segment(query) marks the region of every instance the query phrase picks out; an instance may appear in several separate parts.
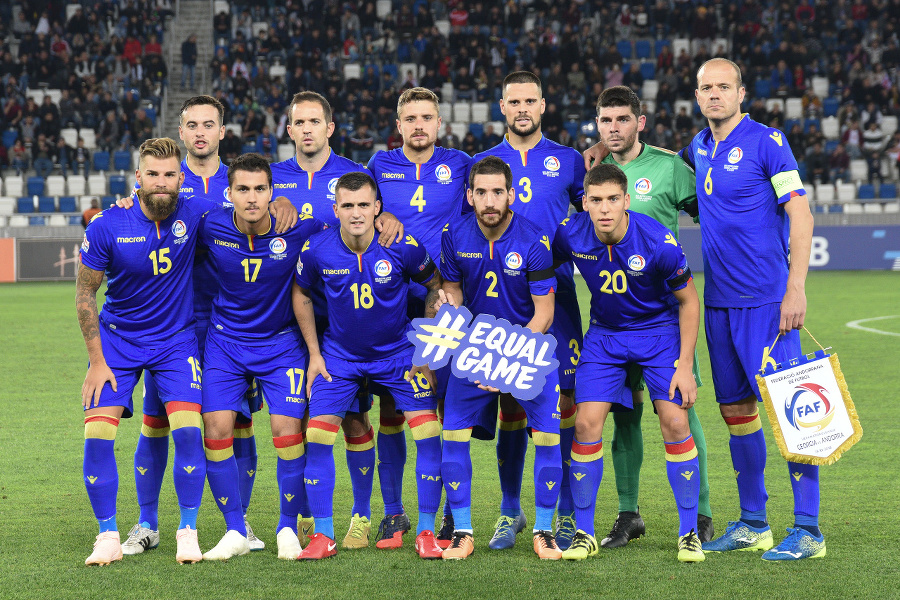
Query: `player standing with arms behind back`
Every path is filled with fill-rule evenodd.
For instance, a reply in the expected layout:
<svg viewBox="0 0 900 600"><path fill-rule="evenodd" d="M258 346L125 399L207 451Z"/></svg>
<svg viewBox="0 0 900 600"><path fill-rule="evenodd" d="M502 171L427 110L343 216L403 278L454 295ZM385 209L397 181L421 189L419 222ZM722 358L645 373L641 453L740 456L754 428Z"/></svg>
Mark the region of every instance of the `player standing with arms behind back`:
<svg viewBox="0 0 900 600"><path fill-rule="evenodd" d="M709 123L680 154L696 170L705 275L705 324L715 391L720 410L730 432L730 447L741 507L740 520L730 522L723 536L702 545L705 551L764 550L765 560L792 560L825 556L826 546L818 525L819 503L819 466L787 462L794 498L794 527L776 549L766 515L767 494L764 481L766 449L758 407L760 398L755 376L766 364L782 363L801 354L799 331L806 314L805 281L809 265L813 220L792 152L783 133L760 124L739 111L745 94L738 65L719 57L703 64L697 72L696 100Z"/></svg>

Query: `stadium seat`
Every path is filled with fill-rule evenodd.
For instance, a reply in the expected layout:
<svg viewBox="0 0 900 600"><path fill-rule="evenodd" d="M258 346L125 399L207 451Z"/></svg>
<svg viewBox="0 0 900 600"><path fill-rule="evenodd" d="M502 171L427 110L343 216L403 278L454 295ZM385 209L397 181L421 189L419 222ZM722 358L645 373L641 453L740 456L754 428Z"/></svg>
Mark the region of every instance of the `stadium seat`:
<svg viewBox="0 0 900 600"><path fill-rule="evenodd" d="M362 69L361 64L357 63L346 63L343 67L343 72L344 80L347 81L353 79L360 79L362 74Z"/></svg>
<svg viewBox="0 0 900 600"><path fill-rule="evenodd" d="M840 101L836 98L830 97L826 97L823 101L823 113L825 117L832 117L836 116L840 106Z"/></svg>
<svg viewBox="0 0 900 600"><path fill-rule="evenodd" d="M625 60L631 60L633 53L631 40L621 40L617 42L616 47L618 51Z"/></svg>
<svg viewBox="0 0 900 600"><path fill-rule="evenodd" d="M86 180L84 176L80 175L71 175L66 179L67 189L66 193L69 195L76 196L84 195L86 190Z"/></svg>
<svg viewBox="0 0 900 600"><path fill-rule="evenodd" d="M84 144L86 148L93 150L97 147L96 140L96 134L94 130L90 128L83 128L79 130L79 136L84 140Z"/></svg>
<svg viewBox="0 0 900 600"><path fill-rule="evenodd" d="M868 167L867 162L863 159L855 159L850 161L850 180L856 182L860 182L868 179Z"/></svg>
<svg viewBox="0 0 900 600"><path fill-rule="evenodd" d="M679 114L682 107L685 108L686 112L690 115L693 109L694 103L689 100L676 100L674 108L674 114Z"/></svg>
<svg viewBox="0 0 900 600"><path fill-rule="evenodd" d="M717 56L721 56L721 54L717 54L720 47L721 47L726 55L730 50L730 44L728 38L723 37L719 37L714 39L711 47L709 48L710 52Z"/></svg>
<svg viewBox="0 0 900 600"><path fill-rule="evenodd" d="M692 54L691 50L690 41L688 38L675 38L672 43L672 48L673 54L676 60L680 56L682 48L686 51L688 55Z"/></svg>
<svg viewBox="0 0 900 600"><path fill-rule="evenodd" d="M801 119L803 116L803 107L801 98L787 98L785 102L785 119Z"/></svg>
<svg viewBox="0 0 900 600"><path fill-rule="evenodd" d="M248 142L243 144L242 149L242 153L247 153L256 152L256 145L257 144Z"/></svg>
<svg viewBox="0 0 900 600"><path fill-rule="evenodd" d="M75 196L59 196L59 211L63 213L67 213L78 212Z"/></svg>
<svg viewBox="0 0 900 600"><path fill-rule="evenodd" d="M816 76L811 78L811 87L815 95L822 99L829 97L829 81L827 77Z"/></svg>
<svg viewBox="0 0 900 600"><path fill-rule="evenodd" d="M754 84L754 97L766 99L771 95L771 82L767 79L761 78L756 80Z"/></svg>
<svg viewBox="0 0 900 600"><path fill-rule="evenodd" d="M121 175L114 175L109 177L109 193L120 197L127 195L127 191L125 177Z"/></svg>
<svg viewBox="0 0 900 600"><path fill-rule="evenodd" d="M772 111L773 106L778 105L782 112L784 111L784 106L785 104L783 99L777 98L770 98L766 100L766 107L767 111Z"/></svg>
<svg viewBox="0 0 900 600"><path fill-rule="evenodd" d="M400 81L405 80L408 71L411 71L414 77L420 77L420 72L419 65L412 63L407 62L403 63L399 66L400 72L399 77Z"/></svg>
<svg viewBox="0 0 900 600"><path fill-rule="evenodd" d="M892 136L898 129L898 117L894 115L886 115L882 117L882 122L881 126L883 134L887 137Z"/></svg>
<svg viewBox="0 0 900 600"><path fill-rule="evenodd" d="M231 3L227 0L214 0L214 15L217 15L223 12L230 14L231 12Z"/></svg>
<svg viewBox="0 0 900 600"><path fill-rule="evenodd" d="M157 113L155 107L151 106L144 106L143 108L145 112L147 118L149 118L154 125L156 125L157 119Z"/></svg>
<svg viewBox="0 0 900 600"><path fill-rule="evenodd" d="M570 134L573 139L577 138L578 133L580 129L580 123L578 122L566 121L564 127L569 134Z"/></svg>
<svg viewBox="0 0 900 600"><path fill-rule="evenodd" d="M70 215L68 218L68 224L71 226L80 226L82 223L82 216L80 215Z"/></svg>
<svg viewBox="0 0 900 600"><path fill-rule="evenodd" d="M9 217L9 227L27 227L29 223L28 217L24 215L14 215Z"/></svg>
<svg viewBox="0 0 900 600"><path fill-rule="evenodd" d="M129 194L135 189L136 183L136 177L134 171L129 171L126 175L127 189Z"/></svg>
<svg viewBox="0 0 900 600"><path fill-rule="evenodd" d="M453 121L453 104L449 101L445 101L439 105L439 115L443 123L445 124ZM438 134L443 135L443 131L439 131Z"/></svg>
<svg viewBox="0 0 900 600"><path fill-rule="evenodd" d="M845 182L836 184L836 198L838 202L845 203L854 202L857 197L857 189L855 183Z"/></svg>
<svg viewBox="0 0 900 600"><path fill-rule="evenodd" d="M860 202L864 202L868 200L875 200L875 189L873 185L869 184L861 184L857 191L857 198Z"/></svg>
<svg viewBox="0 0 900 600"><path fill-rule="evenodd" d="M645 60L653 58L651 53L652 51L651 44L649 40L637 40L634 45L635 47L635 58Z"/></svg>
<svg viewBox="0 0 900 600"><path fill-rule="evenodd" d="M657 57L661 54L664 47L671 47L671 42L667 39L659 39L655 41L654 53Z"/></svg>
<svg viewBox="0 0 900 600"><path fill-rule="evenodd" d="M392 4L391 0L377 0L376 5L376 13L379 20L382 20L388 15L392 12Z"/></svg>
<svg viewBox="0 0 900 600"><path fill-rule="evenodd" d="M283 80L286 76L286 66L282 65L272 65L269 69L269 76L271 79L280 78Z"/></svg>
<svg viewBox="0 0 900 600"><path fill-rule="evenodd" d="M884 213L887 214L889 213L892 214L900 213L900 202L896 201L892 201L894 202L889 202L884 205Z"/></svg>
<svg viewBox="0 0 900 600"><path fill-rule="evenodd" d="M840 204L833 204L828 206L828 214L840 214L844 212L845 206Z"/></svg>
<svg viewBox="0 0 900 600"><path fill-rule="evenodd" d="M38 195L43 195L45 188L45 180L40 177L28 177L27 182L26 193L31 196Z"/></svg>
<svg viewBox="0 0 900 600"><path fill-rule="evenodd" d="M105 195L100 198L100 208L105 209L110 207L115 204L117 199L115 196Z"/></svg>
<svg viewBox="0 0 900 600"><path fill-rule="evenodd" d="M640 72L646 81L648 79L652 79L656 76L655 64L651 62L642 62L640 65Z"/></svg>
<svg viewBox="0 0 900 600"><path fill-rule="evenodd" d="M597 128L595 120L588 120L582 122L579 129L579 133L583 134L588 137L594 137L597 133Z"/></svg>
<svg viewBox="0 0 900 600"><path fill-rule="evenodd" d="M474 121L469 124L468 131L474 135L476 139L480 140L483 135L484 131L484 127L483 122L478 122Z"/></svg>
<svg viewBox="0 0 900 600"><path fill-rule="evenodd" d="M56 202L55 197L51 196L38 196L38 211L42 213L51 213L56 211Z"/></svg>
<svg viewBox="0 0 900 600"><path fill-rule="evenodd" d="M883 214L883 208L881 204L872 202L867 204L863 205L863 214Z"/></svg>
<svg viewBox="0 0 900 600"><path fill-rule="evenodd" d="M4 188L6 196L17 197L24 195L25 191L25 185L24 180L21 176L13 175L8 175L4 180Z"/></svg>
<svg viewBox="0 0 900 600"><path fill-rule="evenodd" d="M794 126L795 125L802 125L801 119L797 118L786 118L784 124L784 128L782 129L786 132L791 132Z"/></svg>
<svg viewBox="0 0 900 600"><path fill-rule="evenodd" d="M92 200L97 197L95 196L85 195L78 198L78 211L83 213L84 211L90 209ZM102 206L99 208L103 208Z"/></svg>
<svg viewBox="0 0 900 600"><path fill-rule="evenodd" d="M95 173L88 176L88 194L97 196L107 195L107 178L104 174Z"/></svg>
<svg viewBox="0 0 900 600"><path fill-rule="evenodd" d="M449 20L442 19L435 21L435 26L438 30L441 35L446 38L450 34L451 26Z"/></svg>
<svg viewBox="0 0 900 600"><path fill-rule="evenodd" d="M66 178L60 175L49 175L46 180L46 194L54 196L63 196L66 192Z"/></svg>
<svg viewBox="0 0 900 600"><path fill-rule="evenodd" d="M820 203L831 203L835 201L835 189L833 185L829 184L820 184L815 187L816 200Z"/></svg>
<svg viewBox="0 0 900 600"><path fill-rule="evenodd" d="M864 211L863 205L856 203L850 203L843 205L843 214L862 214Z"/></svg>
<svg viewBox="0 0 900 600"><path fill-rule="evenodd" d="M7 227L8 223L8 220L7 216L0 215L0 229Z"/></svg>
<svg viewBox="0 0 900 600"><path fill-rule="evenodd" d="M488 103L482 102L473 102L471 106L471 122L482 124L488 121L490 117L490 107Z"/></svg>
<svg viewBox="0 0 900 600"><path fill-rule="evenodd" d="M490 114L491 120L496 121L503 122L505 127L505 118L501 111L498 101L493 103L491 103Z"/></svg>
<svg viewBox="0 0 900 600"><path fill-rule="evenodd" d="M61 130L61 135L65 141L67 145L68 145L74 148L77 146L78 134L78 130L74 128L65 128Z"/></svg>
<svg viewBox="0 0 900 600"><path fill-rule="evenodd" d="M279 144L277 153L279 161L287 160L293 157L295 153L295 146L292 144Z"/></svg>
<svg viewBox="0 0 900 600"><path fill-rule="evenodd" d="M452 132L461 139L464 137L468 129L468 123L458 122L452 122L450 124Z"/></svg>
<svg viewBox="0 0 900 600"><path fill-rule="evenodd" d="M802 182L805 182L807 179L807 168L805 162L801 159L798 163L798 173Z"/></svg>
<svg viewBox="0 0 900 600"><path fill-rule="evenodd" d="M444 82L441 87L441 98L442 102L452 102L454 95L454 87L452 82Z"/></svg>
<svg viewBox="0 0 900 600"><path fill-rule="evenodd" d="M659 84L657 80L650 78L645 78L645 79L642 85L641 95L641 99L645 101L652 100L650 101L655 101L657 95Z"/></svg>
<svg viewBox="0 0 900 600"><path fill-rule="evenodd" d="M821 131L827 140L838 140L840 136L839 123L835 116L825 117L821 122Z"/></svg>
<svg viewBox="0 0 900 600"><path fill-rule="evenodd" d="M92 158L93 170L96 171L108 171L110 166L110 153L105 151L95 151Z"/></svg>
<svg viewBox="0 0 900 600"><path fill-rule="evenodd" d="M44 216L29 216L28 219L28 226L35 226L42 227L46 225L46 220Z"/></svg>
<svg viewBox="0 0 900 600"><path fill-rule="evenodd" d="M821 122L819 119L811 118L807 118L804 122L804 133L809 133L811 126L815 125L818 130L821 130Z"/></svg>
<svg viewBox="0 0 900 600"><path fill-rule="evenodd" d="M0 216L9 216L13 214L15 209L16 202L15 198L5 196L0 198Z"/></svg>
<svg viewBox="0 0 900 600"><path fill-rule="evenodd" d="M471 104L468 102L455 102L453 105L453 121L468 124L471 120Z"/></svg>
<svg viewBox="0 0 900 600"><path fill-rule="evenodd" d="M898 198L897 185L894 183L881 183L879 191L879 198L886 200L894 200Z"/></svg>
<svg viewBox="0 0 900 600"><path fill-rule="evenodd" d="M53 227L64 227L68 225L68 220L66 216L62 214L51 214L47 222L47 225Z"/></svg>
<svg viewBox="0 0 900 600"><path fill-rule="evenodd" d="M131 153L128 151L115 151L113 159L113 170L126 171L131 169Z"/></svg>
<svg viewBox="0 0 900 600"><path fill-rule="evenodd" d="M14 129L6 129L2 134L2 142L4 146L9 149L13 146L15 142L18 138L18 130Z"/></svg>
<svg viewBox="0 0 900 600"><path fill-rule="evenodd" d="M830 156L834 151L840 142L837 140L831 139L827 139L824 148L824 152L826 156Z"/></svg>
<svg viewBox="0 0 900 600"><path fill-rule="evenodd" d="M242 134L242 125L234 123L230 123L225 125L226 130L232 130L236 137L240 138Z"/></svg>

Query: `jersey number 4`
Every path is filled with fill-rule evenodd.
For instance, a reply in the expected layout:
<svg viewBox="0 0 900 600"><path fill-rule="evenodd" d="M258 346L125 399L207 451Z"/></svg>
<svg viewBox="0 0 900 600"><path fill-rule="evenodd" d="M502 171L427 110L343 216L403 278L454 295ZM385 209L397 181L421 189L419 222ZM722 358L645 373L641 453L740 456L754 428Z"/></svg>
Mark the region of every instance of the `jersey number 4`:
<svg viewBox="0 0 900 600"><path fill-rule="evenodd" d="M424 197L424 186L420 185L416 190L410 201L411 206L417 207L418 212L423 212L426 204Z"/></svg>

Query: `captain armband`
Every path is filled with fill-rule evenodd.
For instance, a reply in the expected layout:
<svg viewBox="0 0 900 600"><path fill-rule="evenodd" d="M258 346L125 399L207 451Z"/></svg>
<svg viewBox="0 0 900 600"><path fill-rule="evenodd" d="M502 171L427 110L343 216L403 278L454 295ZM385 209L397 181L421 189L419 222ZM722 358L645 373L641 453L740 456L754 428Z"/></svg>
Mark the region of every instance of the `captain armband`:
<svg viewBox="0 0 900 600"><path fill-rule="evenodd" d="M781 197L793 192L804 192L804 188L798 170L793 170L779 173L774 176L770 179L777 197Z"/></svg>

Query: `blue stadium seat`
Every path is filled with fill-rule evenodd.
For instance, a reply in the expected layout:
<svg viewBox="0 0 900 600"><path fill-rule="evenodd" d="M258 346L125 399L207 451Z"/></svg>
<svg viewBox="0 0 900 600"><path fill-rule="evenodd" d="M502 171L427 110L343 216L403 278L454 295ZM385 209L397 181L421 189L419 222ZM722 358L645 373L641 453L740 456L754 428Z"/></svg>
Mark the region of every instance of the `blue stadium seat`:
<svg viewBox="0 0 900 600"><path fill-rule="evenodd" d="M814 206L813 212L819 214L823 214L827 212L825 206L823 205L818 205L818 204Z"/></svg>
<svg viewBox="0 0 900 600"><path fill-rule="evenodd" d="M807 181L807 168L804 160L800 160L798 163L798 174L801 181Z"/></svg>
<svg viewBox="0 0 900 600"><path fill-rule="evenodd" d="M875 199L875 187L871 184L861 184L857 191L857 197L860 202L871 200Z"/></svg>
<svg viewBox="0 0 900 600"><path fill-rule="evenodd" d="M77 226L82 225L82 216L80 215L71 215L69 218L69 225L72 226Z"/></svg>
<svg viewBox="0 0 900 600"><path fill-rule="evenodd" d="M254 143L244 143L242 149L242 153L247 153L256 152L256 144Z"/></svg>
<svg viewBox="0 0 900 600"><path fill-rule="evenodd" d="M491 105L490 112L491 120L496 121L504 121L505 123L505 118L502 113L498 102L492 102Z"/></svg>
<svg viewBox="0 0 900 600"><path fill-rule="evenodd" d="M754 97L758 98L767 99L771 96L771 83L768 79L760 78L755 82L754 87Z"/></svg>
<svg viewBox="0 0 900 600"><path fill-rule="evenodd" d="M651 62L642 62L640 65L640 71L644 79L655 79L655 64Z"/></svg>
<svg viewBox="0 0 900 600"><path fill-rule="evenodd" d="M64 213L71 212L78 212L78 208L76 198L72 196L63 196L59 198L59 211Z"/></svg>
<svg viewBox="0 0 900 600"><path fill-rule="evenodd" d="M786 119L784 125L784 131L789 133L793 129L794 125L802 125L802 121L799 119Z"/></svg>
<svg viewBox="0 0 900 600"><path fill-rule="evenodd" d="M828 212L832 214L835 213L843 213L843 205L841 204L832 204L828 206Z"/></svg>
<svg viewBox="0 0 900 600"><path fill-rule="evenodd" d="M573 139L577 137L581 126L579 122L573 122L569 121L565 123L565 128L572 137Z"/></svg>
<svg viewBox="0 0 900 600"><path fill-rule="evenodd" d="M646 40L637 40L635 43L635 50L636 58L641 59L649 59L652 57L651 52L651 46L650 41Z"/></svg>
<svg viewBox="0 0 900 600"><path fill-rule="evenodd" d="M28 195L32 196L37 195L43 195L45 187L45 180L41 177L28 177L26 188Z"/></svg>
<svg viewBox="0 0 900 600"><path fill-rule="evenodd" d="M663 48L671 46L671 42L667 39L660 39L655 41L655 53L657 57L661 54Z"/></svg>
<svg viewBox="0 0 900 600"><path fill-rule="evenodd" d="M391 73L392 80L397 81L398 77L398 68L396 64L392 63L387 63L382 66L382 73Z"/></svg>
<svg viewBox="0 0 900 600"><path fill-rule="evenodd" d="M127 171L131 169L131 153L127 151L116 151L114 154L114 162L113 166L114 170L123 170Z"/></svg>
<svg viewBox="0 0 900 600"><path fill-rule="evenodd" d="M29 218L29 226L43 226L47 223L45 217L41 216L34 216Z"/></svg>
<svg viewBox="0 0 900 600"><path fill-rule="evenodd" d="M56 204L54 196L40 196L38 200L38 211L42 213L51 213L56 211Z"/></svg>
<svg viewBox="0 0 900 600"><path fill-rule="evenodd" d="M105 151L96 151L93 155L93 169L96 171L105 171L109 170L110 162L110 153Z"/></svg>
<svg viewBox="0 0 900 600"><path fill-rule="evenodd" d="M12 148L15 142L18 138L18 130L14 129L9 129L4 131L2 135L2 143L7 149Z"/></svg>
<svg viewBox="0 0 900 600"><path fill-rule="evenodd" d="M109 195L105 196L102 196L100 200L100 208L104 210L115 204L118 199L114 196Z"/></svg>
<svg viewBox="0 0 900 600"><path fill-rule="evenodd" d="M114 195L119 196L126 196L126 181L124 176L118 175L114 175L109 177L109 192Z"/></svg>
<svg viewBox="0 0 900 600"><path fill-rule="evenodd" d="M880 199L896 199L898 196L897 185L893 183L882 183L880 187L879 194Z"/></svg>
<svg viewBox="0 0 900 600"><path fill-rule="evenodd" d="M808 133L811 125L815 125L818 131L821 131L821 123L819 119L811 118L807 118L804 123L804 133Z"/></svg>
<svg viewBox="0 0 900 600"><path fill-rule="evenodd" d="M824 151L827 156L833 153L839 143L839 140L827 140L825 144Z"/></svg>
<svg viewBox="0 0 900 600"><path fill-rule="evenodd" d="M145 107L144 109L147 117L152 121L155 126L157 120L157 116L156 109L152 107Z"/></svg>
<svg viewBox="0 0 900 600"><path fill-rule="evenodd" d="M484 127L482 123L477 123L473 122L469 124L468 130L479 140L483 137L483 131Z"/></svg>
<svg viewBox="0 0 900 600"><path fill-rule="evenodd" d="M32 197L19 197L17 200L17 213L31 213L35 212L34 203Z"/></svg>
<svg viewBox="0 0 900 600"><path fill-rule="evenodd" d="M840 105L840 101L837 98L829 97L823 100L823 111L825 117L836 116Z"/></svg>
<svg viewBox="0 0 900 600"><path fill-rule="evenodd" d="M618 51L626 61L632 58L632 44L630 40L620 40L616 46Z"/></svg>

